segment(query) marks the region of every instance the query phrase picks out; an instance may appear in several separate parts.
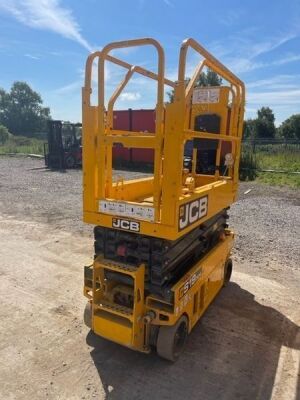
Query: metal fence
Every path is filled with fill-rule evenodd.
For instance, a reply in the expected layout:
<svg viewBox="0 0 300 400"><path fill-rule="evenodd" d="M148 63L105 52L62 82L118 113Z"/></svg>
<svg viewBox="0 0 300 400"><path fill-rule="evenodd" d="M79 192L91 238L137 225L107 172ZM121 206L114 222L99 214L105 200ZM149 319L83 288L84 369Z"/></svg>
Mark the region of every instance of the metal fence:
<svg viewBox="0 0 300 400"><path fill-rule="evenodd" d="M246 139L242 141L242 148L247 150L251 150L254 154L258 151L271 151L275 152L282 151L291 151L300 152L300 140L292 139L288 139L284 140L280 139L269 139L265 138L263 139Z"/></svg>

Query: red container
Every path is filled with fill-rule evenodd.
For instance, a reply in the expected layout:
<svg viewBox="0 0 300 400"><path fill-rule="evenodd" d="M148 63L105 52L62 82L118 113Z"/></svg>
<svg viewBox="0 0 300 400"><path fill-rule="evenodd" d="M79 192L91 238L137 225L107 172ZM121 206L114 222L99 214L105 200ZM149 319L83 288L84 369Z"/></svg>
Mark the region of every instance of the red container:
<svg viewBox="0 0 300 400"><path fill-rule="evenodd" d="M113 116L114 114L113 127L114 129L119 130L130 130L130 110L121 110L119 111L114 111Z"/></svg>
<svg viewBox="0 0 300 400"><path fill-rule="evenodd" d="M114 117L113 128L117 130L122 130L138 132L144 132L155 133L155 110L134 110L130 109L128 110L122 110L114 111ZM113 163L116 165L141 164L153 164L154 160L154 150L150 149L132 148L131 149L122 147L116 143L113 148Z"/></svg>
<svg viewBox="0 0 300 400"><path fill-rule="evenodd" d="M144 132L155 133L155 111L153 110L132 110L132 126L131 124L132 129L130 130L137 132Z"/></svg>
<svg viewBox="0 0 300 400"><path fill-rule="evenodd" d="M122 110L114 111L114 121L113 125L114 129L138 132L144 132L155 133L155 110L145 110L147 109L135 110L129 109L127 110ZM132 148L126 148L116 143L113 148L113 162L115 166L120 166L141 165L145 164L150 165L154 163L154 149ZM232 146L230 142L223 141L221 148L221 162L224 163L225 154L232 152ZM192 147L189 152L187 147L185 153L190 156L192 155Z"/></svg>

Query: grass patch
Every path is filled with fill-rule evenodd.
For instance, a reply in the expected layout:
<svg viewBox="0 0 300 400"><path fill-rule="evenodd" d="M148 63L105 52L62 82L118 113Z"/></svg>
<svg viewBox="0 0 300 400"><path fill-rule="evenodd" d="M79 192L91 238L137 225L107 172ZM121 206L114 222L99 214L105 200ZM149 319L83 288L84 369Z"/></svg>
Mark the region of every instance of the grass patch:
<svg viewBox="0 0 300 400"><path fill-rule="evenodd" d="M281 171L287 171L287 173L271 172L258 172L258 181L272 185L282 186L287 185L296 188L300 188L300 174L288 174L291 172L300 171L300 151L299 147L291 147L287 148L284 146L272 146L256 151L256 160L259 169L267 169Z"/></svg>
<svg viewBox="0 0 300 400"><path fill-rule="evenodd" d="M296 175L297 174L278 173L260 172L259 172L258 174L257 181L263 183L268 184L274 186L289 186L291 187L300 189L300 174Z"/></svg>
<svg viewBox="0 0 300 400"><path fill-rule="evenodd" d="M300 148L299 144L290 144L282 143L278 144L259 144L254 147L243 144L242 150L240 168L240 180L253 180L257 177L257 181L272 185L283 186L285 185L296 188L300 188L300 174L291 174L290 172L300 171ZM285 172L259 172L261 170L287 171Z"/></svg>
<svg viewBox="0 0 300 400"><path fill-rule="evenodd" d="M269 169L289 171L300 171L300 150L296 151L286 150L286 152L283 147L282 151L278 151L277 153L273 152L258 151L256 154L256 159L259 169Z"/></svg>
<svg viewBox="0 0 300 400"><path fill-rule="evenodd" d="M43 145L44 147L44 140L34 138L30 138L21 136L13 136L11 135L4 145L0 145L0 154L16 153L35 154L44 155Z"/></svg>

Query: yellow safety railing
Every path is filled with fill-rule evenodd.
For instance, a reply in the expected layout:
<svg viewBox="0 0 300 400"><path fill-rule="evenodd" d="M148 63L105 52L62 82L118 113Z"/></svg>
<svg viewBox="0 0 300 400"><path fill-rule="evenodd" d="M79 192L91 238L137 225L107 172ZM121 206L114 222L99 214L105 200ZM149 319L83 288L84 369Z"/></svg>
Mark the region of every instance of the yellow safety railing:
<svg viewBox="0 0 300 400"><path fill-rule="evenodd" d="M121 143L127 147L152 148L155 150L154 170L154 181L158 183L154 187L159 187L159 183L162 171L162 153L163 131L164 95L164 85L175 86L173 82L164 78L165 59L163 50L161 46L156 40L149 38L112 43L104 47L101 52L95 52L89 56L86 65L84 96L86 106L90 106L90 97L92 90L91 84L92 66L95 59L98 58L98 89L97 150L96 155L97 161L98 177L97 181L98 185L97 195L98 199L104 198L112 184L112 147L113 143ZM144 76L157 81L157 98L156 111L155 134L153 137L147 137L139 132L132 132L117 130L113 130L113 106L134 73L138 73ZM128 47L145 46L148 45L155 46L158 56L157 74L138 66L133 66L108 54L113 50ZM123 80L113 94L108 102L107 115L107 120L105 123L105 105L104 101L105 97L105 61L109 61L125 68L128 70ZM154 194L154 199L155 209L159 208L160 191L156 190Z"/></svg>
<svg viewBox="0 0 300 400"><path fill-rule="evenodd" d="M92 53L87 59L85 73L85 82L83 90L83 152L84 212L86 221L111 227L113 216L102 213L98 206L101 200L113 201L115 199L139 205L145 197L154 211L154 220L141 221L141 232L173 238L178 234L178 218L181 206L189 199L193 200L202 195L209 195L210 191L215 190L215 196L220 196L222 190L222 202L218 203L213 196L210 202L210 215L217 211L218 207L226 207L232 202L237 190L239 161L240 157L240 142L242 134L245 98L245 88L243 82L198 43L192 39L188 39L183 42L180 49L178 68L178 79L174 82L165 77L165 58L163 48L155 39L147 38L110 43L100 51ZM191 126L190 115L192 108L192 99L194 87L204 67L212 70L227 82L231 98L230 113L228 113L228 129L220 131L219 134L197 131ZM129 131L114 129L113 122L114 105L135 73L157 81L155 133ZM195 190L187 194L183 190L182 169L185 141L196 138L218 141L216 156L216 166L220 164L222 142L230 142L235 165L229 169L228 176L220 178L218 167L213 177L197 176L195 165L193 163L192 174L202 185L195 186ZM122 184L113 184L112 179L112 148L115 143L121 143L124 147L135 148L148 148L154 150L154 177L133 181L122 180ZM157 54L157 72L150 71L140 66L136 66L110 55L113 50L140 46L153 46ZM105 62L110 62L125 69L124 77L111 96L105 109ZM191 79L186 86L186 73L187 53L190 48L196 51L203 59L197 66ZM92 69L94 61L98 61L98 94L97 105L91 105L92 83ZM174 91L174 101L170 104L164 104L164 85L170 86Z"/></svg>

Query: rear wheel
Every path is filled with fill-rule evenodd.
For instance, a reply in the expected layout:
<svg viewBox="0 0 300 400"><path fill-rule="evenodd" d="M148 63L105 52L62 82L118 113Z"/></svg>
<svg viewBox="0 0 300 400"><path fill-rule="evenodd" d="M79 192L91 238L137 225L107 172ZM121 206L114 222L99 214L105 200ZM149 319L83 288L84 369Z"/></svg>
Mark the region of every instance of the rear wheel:
<svg viewBox="0 0 300 400"><path fill-rule="evenodd" d="M223 286L227 286L230 280L232 272L233 264L232 259L230 258L226 260L224 268L224 281Z"/></svg>
<svg viewBox="0 0 300 400"><path fill-rule="evenodd" d="M84 322L87 327L91 329L92 327L92 306L90 302L87 302L87 303L84 310Z"/></svg>
<svg viewBox="0 0 300 400"><path fill-rule="evenodd" d="M70 155L66 157L65 162L65 167L69 169L74 168L76 165L76 161L74 157L75 156Z"/></svg>
<svg viewBox="0 0 300 400"><path fill-rule="evenodd" d="M160 326L157 341L157 352L159 356L173 362L177 360L184 348L188 334L188 320L186 316L182 316L177 322L174 326Z"/></svg>

